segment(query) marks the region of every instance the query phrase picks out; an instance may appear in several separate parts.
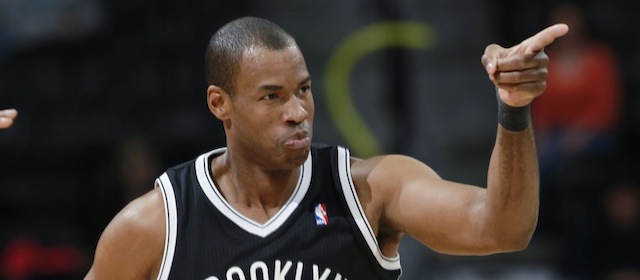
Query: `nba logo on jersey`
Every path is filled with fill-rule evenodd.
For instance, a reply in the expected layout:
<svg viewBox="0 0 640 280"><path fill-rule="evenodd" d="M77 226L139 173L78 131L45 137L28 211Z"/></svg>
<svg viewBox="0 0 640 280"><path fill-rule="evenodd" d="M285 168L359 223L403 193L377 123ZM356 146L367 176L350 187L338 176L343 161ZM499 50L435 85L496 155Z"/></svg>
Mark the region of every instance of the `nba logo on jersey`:
<svg viewBox="0 0 640 280"><path fill-rule="evenodd" d="M316 205L315 210L314 209L315 215L316 225L320 226L323 225L327 225L328 223L328 218L326 209L326 205L323 203L318 203L320 204Z"/></svg>

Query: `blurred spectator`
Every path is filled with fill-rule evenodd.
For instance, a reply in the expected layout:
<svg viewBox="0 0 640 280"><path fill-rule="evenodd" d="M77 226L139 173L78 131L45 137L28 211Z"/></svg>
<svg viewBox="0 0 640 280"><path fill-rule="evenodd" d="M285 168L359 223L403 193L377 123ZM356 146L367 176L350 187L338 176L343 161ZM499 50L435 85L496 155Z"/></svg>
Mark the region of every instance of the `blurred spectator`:
<svg viewBox="0 0 640 280"><path fill-rule="evenodd" d="M122 197L120 203L117 207L121 208L132 200L151 190L156 178L161 172L163 165L160 160L160 156L157 153L150 140L143 136L133 135L124 138L118 147L116 163L116 169L119 184L121 187Z"/></svg>
<svg viewBox="0 0 640 280"><path fill-rule="evenodd" d="M0 0L0 47L0 57L4 56L4 51L9 52L13 49L28 49L43 43L62 41L74 41L89 36L103 28L105 24L105 13L101 1L95 0L32 0L28 1Z"/></svg>
<svg viewBox="0 0 640 280"><path fill-rule="evenodd" d="M605 43L596 41L589 36L588 21L581 6L569 2L565 2L552 9L549 22L563 22L569 25L570 31L565 37L561 38L546 50L551 59L546 93L534 101L533 112L534 124L536 128L543 171L547 171L565 162L565 159L578 155L597 155L614 148L615 135L620 115L622 92L622 84L620 70L613 52Z"/></svg>
<svg viewBox="0 0 640 280"><path fill-rule="evenodd" d="M1 279L10 280L29 280L52 279L60 280L73 279L79 279L83 274L87 260L82 251L76 246L72 244L46 244L32 236L26 235L18 235L0 251L0 273Z"/></svg>
<svg viewBox="0 0 640 280"><path fill-rule="evenodd" d="M613 52L610 46L591 37L589 30L589 22L582 5L577 2L564 1L553 6L549 14L549 22L563 22L569 25L570 31L565 37L560 38L545 50L551 59L548 67L549 75L545 94L533 101L532 115L537 135L541 177L541 211L539 231L543 234L549 233L560 242L565 242L573 238L575 226L588 218L589 202L594 194L590 190L600 187L597 182L601 173L592 171L600 170L604 159L609 160L611 155L616 149L619 122L621 114L623 89L620 70Z"/></svg>
<svg viewBox="0 0 640 280"><path fill-rule="evenodd" d="M103 170L92 175L103 179L98 183L93 183L91 188L86 188L83 193L84 200L82 220L82 228L87 238L86 242L89 250L95 249L88 244L97 242L98 238L105 227L117 212L134 199L153 189L155 180L159 175L164 164L163 156L157 152L156 146L146 134L134 133L122 137L115 145L107 158L108 162Z"/></svg>

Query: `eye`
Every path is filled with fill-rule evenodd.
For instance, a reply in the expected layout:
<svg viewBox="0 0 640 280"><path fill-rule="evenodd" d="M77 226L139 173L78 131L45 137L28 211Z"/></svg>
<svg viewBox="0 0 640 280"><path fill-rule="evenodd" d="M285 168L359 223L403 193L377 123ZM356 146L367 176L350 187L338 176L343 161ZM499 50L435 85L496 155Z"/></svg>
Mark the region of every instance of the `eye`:
<svg viewBox="0 0 640 280"><path fill-rule="evenodd" d="M310 91L311 93L311 87L309 86L304 86L299 89L299 94L304 95L309 93Z"/></svg>
<svg viewBox="0 0 640 280"><path fill-rule="evenodd" d="M278 95L274 93L270 93L272 94L268 94L262 97L264 98L261 99L268 100L274 100L278 98Z"/></svg>

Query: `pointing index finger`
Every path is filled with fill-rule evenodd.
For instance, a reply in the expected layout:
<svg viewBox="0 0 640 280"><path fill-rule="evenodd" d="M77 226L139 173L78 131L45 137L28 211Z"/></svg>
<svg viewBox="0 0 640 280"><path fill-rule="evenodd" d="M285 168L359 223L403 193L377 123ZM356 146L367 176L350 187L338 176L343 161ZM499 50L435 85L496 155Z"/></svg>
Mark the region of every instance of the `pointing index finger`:
<svg viewBox="0 0 640 280"><path fill-rule="evenodd" d="M550 26L527 39L521 43L525 49L526 53L533 53L537 52L541 50L546 46L552 43L555 39L564 35L568 32L569 28L566 24L561 23Z"/></svg>

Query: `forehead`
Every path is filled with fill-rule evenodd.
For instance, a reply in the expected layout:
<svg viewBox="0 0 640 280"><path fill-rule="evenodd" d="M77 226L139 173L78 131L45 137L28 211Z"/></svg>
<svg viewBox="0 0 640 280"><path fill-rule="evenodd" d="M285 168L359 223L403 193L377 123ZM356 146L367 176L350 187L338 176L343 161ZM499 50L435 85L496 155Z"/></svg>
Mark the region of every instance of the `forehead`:
<svg viewBox="0 0 640 280"><path fill-rule="evenodd" d="M248 48L243 54L237 79L239 85L250 86L259 86L264 83L269 83L279 85L285 85L288 83L298 83L302 80L306 79L309 75L303 55L297 46L294 45L280 50L270 50L256 46Z"/></svg>

